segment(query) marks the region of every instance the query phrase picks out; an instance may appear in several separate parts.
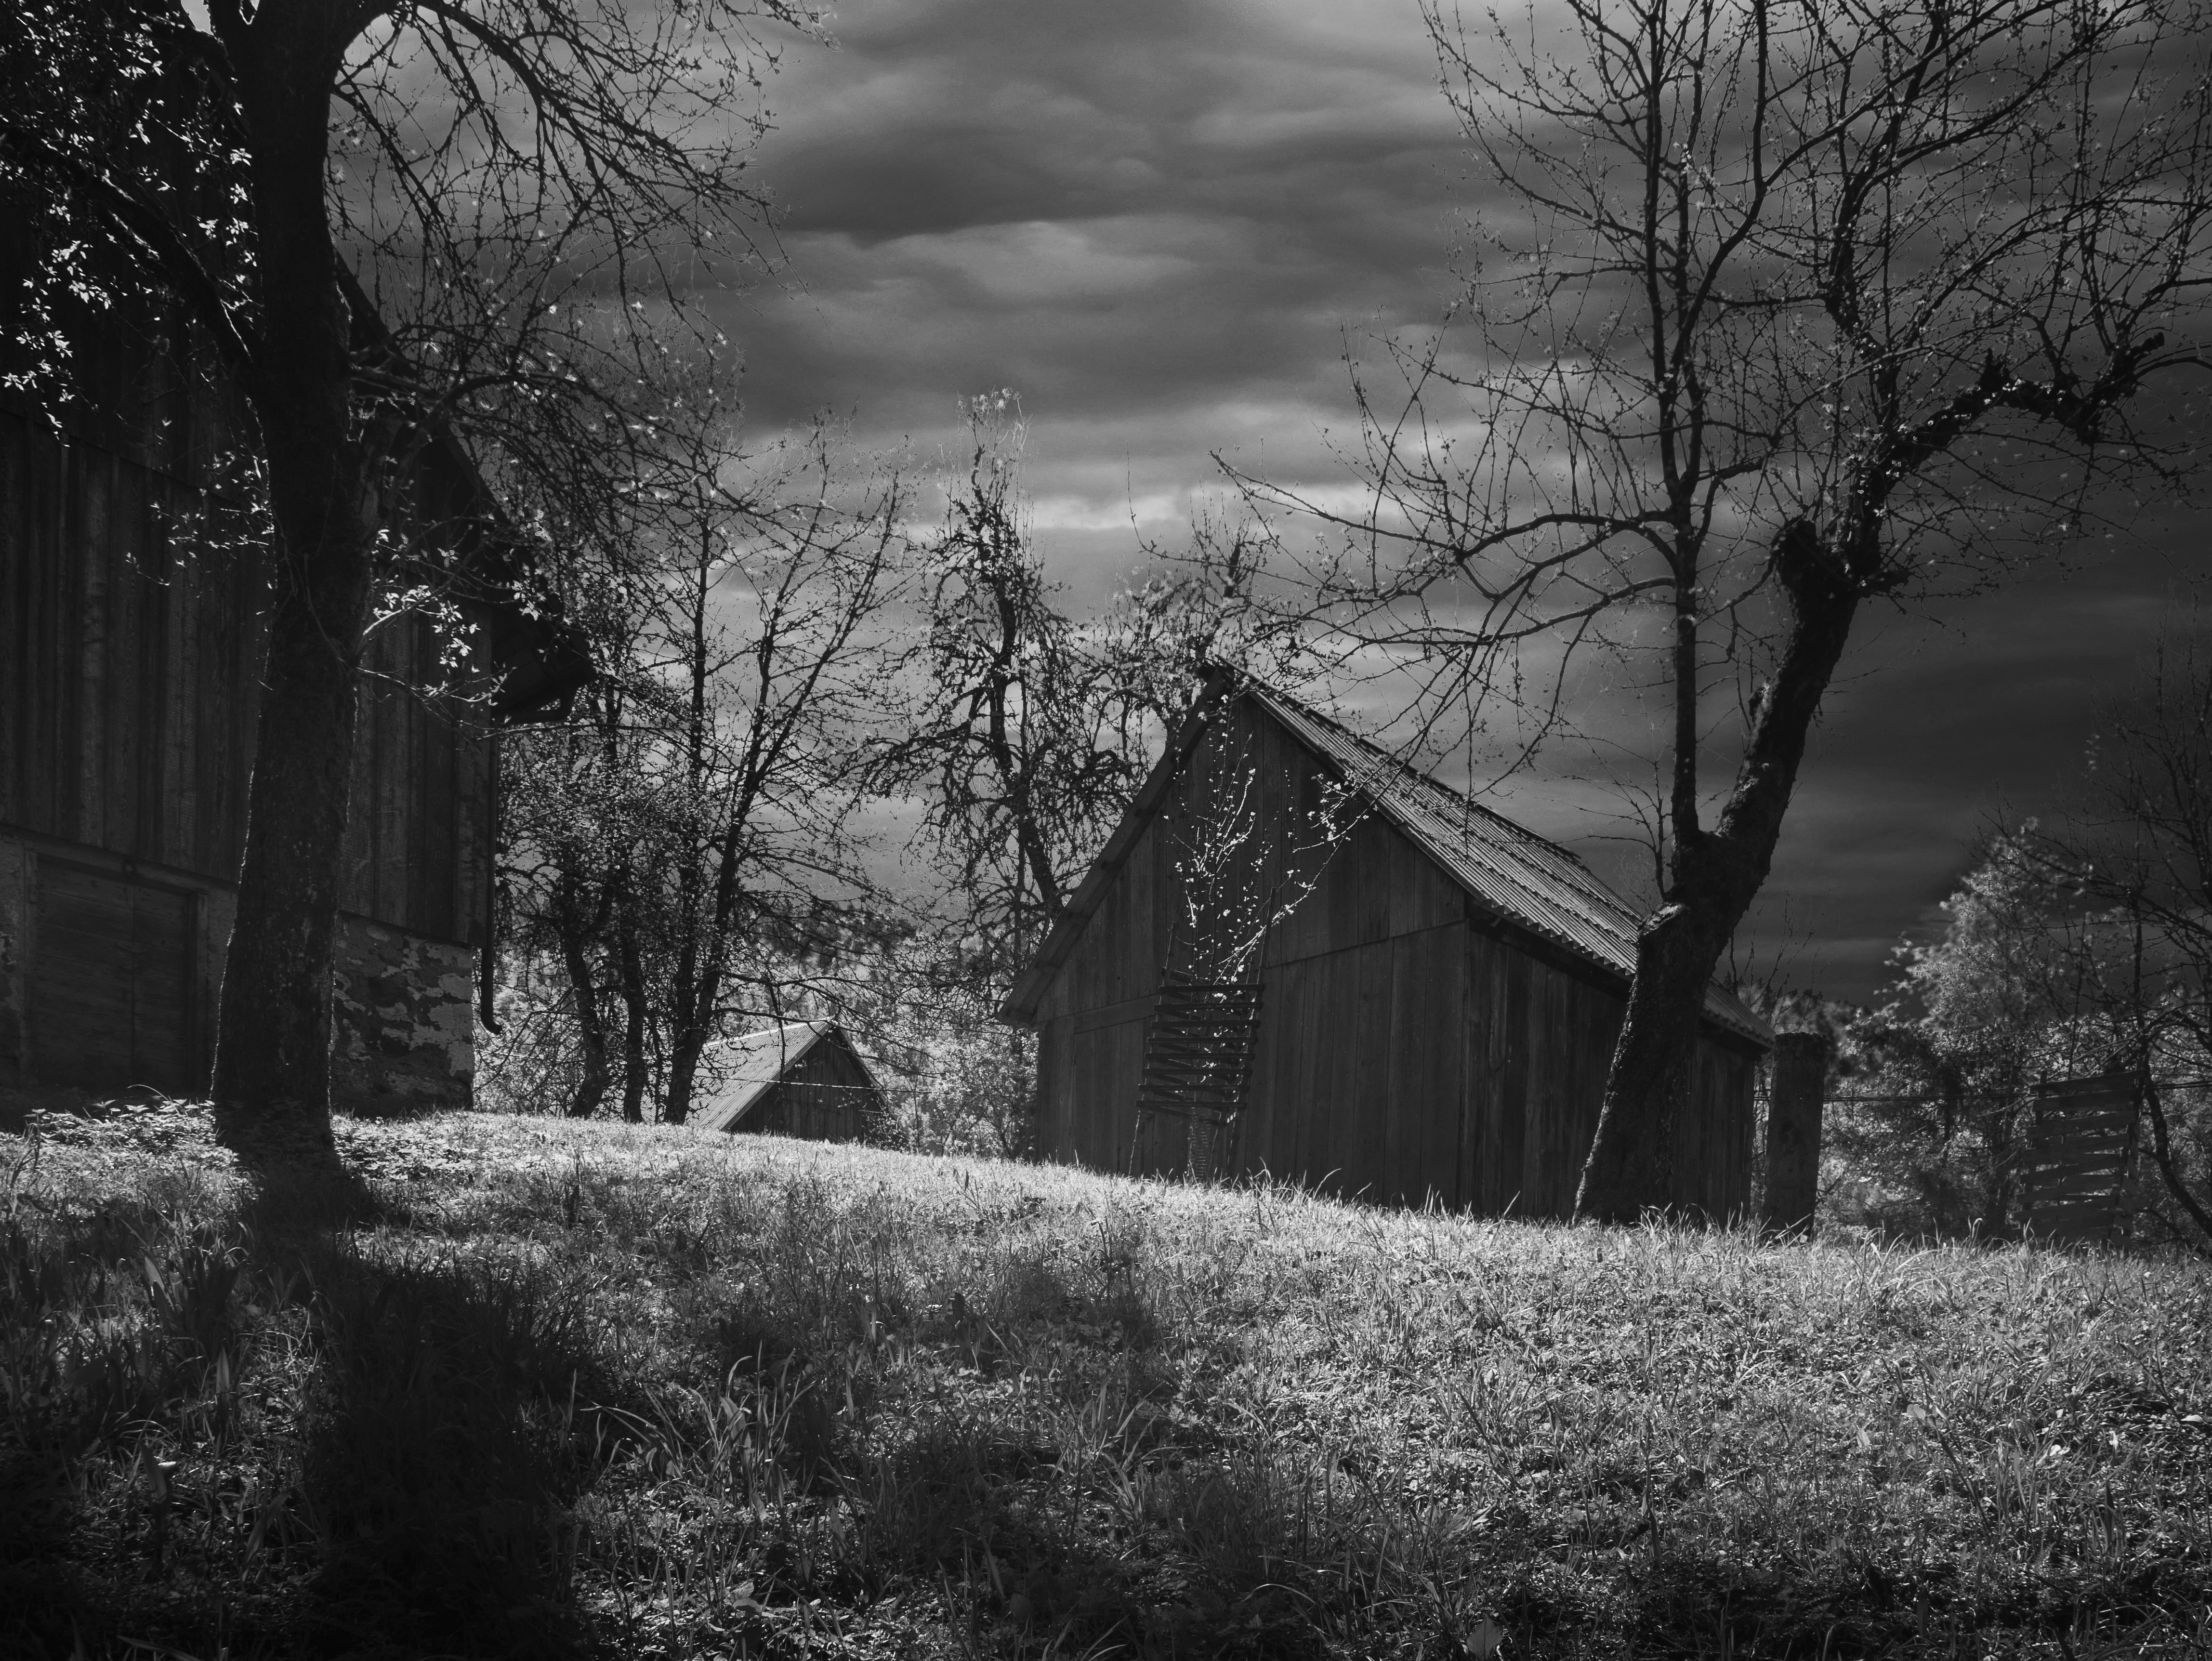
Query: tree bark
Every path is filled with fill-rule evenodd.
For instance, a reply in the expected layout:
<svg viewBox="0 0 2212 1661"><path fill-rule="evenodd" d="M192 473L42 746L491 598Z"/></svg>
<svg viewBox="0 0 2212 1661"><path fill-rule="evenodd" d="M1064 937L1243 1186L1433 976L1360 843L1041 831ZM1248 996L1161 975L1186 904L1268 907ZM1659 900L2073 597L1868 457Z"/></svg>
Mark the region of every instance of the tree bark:
<svg viewBox="0 0 2212 1661"><path fill-rule="evenodd" d="M236 917L225 961L212 1086L229 1135L267 1136L328 1147L333 945L356 727L359 662L373 586L378 515L372 447L352 425L349 313L341 295L324 196L329 89L337 30L325 4L265 6L255 15L247 63L240 65L250 137L250 184L260 234L256 251L262 350L248 390L259 420L276 535L270 565L271 616Z"/></svg>
<svg viewBox="0 0 2212 1661"><path fill-rule="evenodd" d="M704 1031L688 1028L678 1033L672 1048L668 1086L664 1114L666 1123L681 1124L687 1123L698 1062L704 1049L705 1035Z"/></svg>
<svg viewBox="0 0 2212 1661"><path fill-rule="evenodd" d="M641 952L634 928L625 922L619 927L617 942L618 968L625 1013L623 1118L629 1123L644 1123L643 1105L647 1082L645 1037L647 1013L647 995Z"/></svg>
<svg viewBox="0 0 2212 1661"><path fill-rule="evenodd" d="M734 815L726 828L715 874L712 910L712 931L702 964L689 942L696 939L696 927L690 922L694 907L685 908L687 947L679 954L678 981L664 1117L670 1123L687 1123L699 1061L714 1030L715 1014L727 971L729 936L738 899L738 873L742 820ZM749 788L745 794L748 809L752 793Z"/></svg>
<svg viewBox="0 0 2212 1661"><path fill-rule="evenodd" d="M572 989L583 1060L578 1085L566 1110L567 1117L585 1118L595 1114L605 1098L611 1078L604 1016L587 952L588 938L580 911L580 883L573 873L563 872L556 901L556 923L562 946L564 966Z"/></svg>
<svg viewBox="0 0 2212 1661"><path fill-rule="evenodd" d="M1780 660L1764 698L1732 790L1714 830L1677 836L1664 903L1640 930L1627 1011L1610 1068L1596 1129L1577 1194L1576 1217L1625 1225L1674 1201L1674 1133L1692 1083L1705 990L1723 952L1768 873L1809 731L1846 642L1860 597L1842 556L1825 545L1809 523L1794 520L1778 538L1773 566L1795 612Z"/></svg>
<svg viewBox="0 0 2212 1661"><path fill-rule="evenodd" d="M2153 1159L2169 1192L2204 1235L2208 1244L2212 1244L2212 1213L2192 1194L2179 1171L2171 1145L2168 1123L2160 1096L2146 1069L2141 1076L2141 1094L2153 1129Z"/></svg>

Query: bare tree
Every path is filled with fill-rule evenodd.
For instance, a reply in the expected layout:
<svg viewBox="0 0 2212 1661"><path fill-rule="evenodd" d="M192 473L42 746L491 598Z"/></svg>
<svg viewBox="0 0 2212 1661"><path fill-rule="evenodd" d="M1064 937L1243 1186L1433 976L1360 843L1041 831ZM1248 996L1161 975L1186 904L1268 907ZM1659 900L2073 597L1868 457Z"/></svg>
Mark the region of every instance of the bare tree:
<svg viewBox="0 0 2212 1661"><path fill-rule="evenodd" d="M641 875L663 843L659 794L648 761L647 733L630 718L634 652L618 647L564 723L520 735L501 746L503 843L501 876L516 950L525 954L544 952L558 960L568 989L568 1022L577 1052L576 1077L565 1111L586 1118L596 1113L619 1075L623 1116L641 1121L648 1080L645 1039L652 1010L645 981L639 908L651 900Z"/></svg>
<svg viewBox="0 0 2212 1661"><path fill-rule="evenodd" d="M819 924L866 892L847 826L865 783L865 756L890 703L883 613L893 600L903 545L904 480L893 472L854 484L841 465L834 433L818 425L778 457L755 459L754 483L732 479L728 459L703 447L674 473L670 569L653 632L662 659L649 668L671 692L659 738L686 812L660 876L667 911L669 1074L662 1116L678 1123L687 1117L701 1056L723 1022L726 993L749 958L810 951Z"/></svg>
<svg viewBox="0 0 2212 1661"><path fill-rule="evenodd" d="M1249 730L1224 720L1188 770L1169 829L1176 884L1176 909L1162 979L1184 986L1243 983L1260 964L1271 930L1291 916L1317 886L1331 860L1370 811L1388 764L1377 752L1362 772L1324 782L1315 802L1302 805L1270 798Z"/></svg>
<svg viewBox="0 0 2212 1661"><path fill-rule="evenodd" d="M786 0L212 0L196 9L177 0L28 0L0 22L0 183L38 252L25 326L61 363L69 297L97 288L110 303L144 296L180 313L247 405L273 538L270 642L237 912L222 980L214 1084L233 1127L289 1125L326 1145L331 946L362 642L387 565L392 491L408 451L439 431L531 436L506 463L526 470L550 446L613 454L632 434L617 395L679 315L683 293L749 246L744 228L756 201L740 169L752 136L757 22L803 21Z"/></svg>
<svg viewBox="0 0 2212 1661"><path fill-rule="evenodd" d="M1029 528L1018 478L1024 427L1013 393L1000 391L968 401L972 451L965 479L951 490L945 527L925 552L926 636L913 668L922 691L908 733L884 752L876 776L880 790L922 799L927 830L952 868L965 926L982 938L985 975L1000 980L1027 958L1066 909L1075 885L1130 800L1159 740L1160 714L1153 700L1173 678L1172 697L1194 684L1188 665L1167 676L1139 654L1162 638L1158 630L1114 630L1103 649L1058 608Z"/></svg>
<svg viewBox="0 0 2212 1661"><path fill-rule="evenodd" d="M2178 472L2143 418L2149 388L2199 357L2212 156L2204 23L2196 7L2150 0L2087 7L2051 0L1576 0L1473 29L1437 4L1426 18L1468 141L1498 196L1468 309L1472 352L1450 333L1397 354L1409 391L1387 405L1363 386L1364 509L1348 514L1259 480L1244 481L1261 502L1313 514L1345 534L1316 576L1317 616L1351 651L1380 645L1425 658L1432 689L1481 713L1504 703L1539 735L1559 730L1584 659L1609 653L1622 679L1659 701L1666 774L1662 896L1639 933L1633 984L1577 1201L1578 1215L1627 1222L1668 1191L1673 1120L1687 1092L1705 985L1767 874L1814 721L1863 611L1992 581L2026 541L2072 532L2114 473Z"/></svg>

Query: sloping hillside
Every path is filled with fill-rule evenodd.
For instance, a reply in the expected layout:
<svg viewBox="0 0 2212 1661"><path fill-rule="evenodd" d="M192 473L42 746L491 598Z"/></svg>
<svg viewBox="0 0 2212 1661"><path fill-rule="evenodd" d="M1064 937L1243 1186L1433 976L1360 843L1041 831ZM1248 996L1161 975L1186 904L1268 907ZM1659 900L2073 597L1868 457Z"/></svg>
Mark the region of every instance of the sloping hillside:
<svg viewBox="0 0 2212 1661"><path fill-rule="evenodd" d="M1595 1232L1380 1213L1271 1189L1210 1190L766 1140L483 1116L343 1128L358 1191L259 1193L181 1110L91 1123L40 1113L0 1142L0 1653L230 1655L1479 1656L2178 1654L2212 1636L2212 1278L2197 1266L2027 1252L1764 1246L1738 1233Z"/></svg>

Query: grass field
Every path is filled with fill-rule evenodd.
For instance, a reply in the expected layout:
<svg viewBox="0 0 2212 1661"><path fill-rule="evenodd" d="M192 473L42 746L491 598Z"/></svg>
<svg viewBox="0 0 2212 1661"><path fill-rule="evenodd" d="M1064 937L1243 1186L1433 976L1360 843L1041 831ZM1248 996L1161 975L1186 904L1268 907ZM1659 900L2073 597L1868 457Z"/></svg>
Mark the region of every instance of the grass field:
<svg viewBox="0 0 2212 1661"><path fill-rule="evenodd" d="M486 1116L340 1127L360 1187L304 1196L243 1179L187 1110L87 1122L35 1113L0 1148L0 1655L270 1656L1912 1656L2188 1654L2212 1642L2212 1278L2201 1266L2023 1250L1762 1244L1743 1233L1577 1229L1385 1213L1264 1187L1215 1190L757 1139Z"/></svg>

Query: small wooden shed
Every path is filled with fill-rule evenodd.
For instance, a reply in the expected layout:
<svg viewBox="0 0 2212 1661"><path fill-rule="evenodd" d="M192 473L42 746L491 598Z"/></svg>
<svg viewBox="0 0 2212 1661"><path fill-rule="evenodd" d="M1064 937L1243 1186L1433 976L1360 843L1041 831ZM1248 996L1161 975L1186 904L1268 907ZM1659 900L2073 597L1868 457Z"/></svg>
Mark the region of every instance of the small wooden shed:
<svg viewBox="0 0 2212 1661"><path fill-rule="evenodd" d="M775 1134L827 1141L860 1141L879 1120L884 1104L878 1086L867 1065L841 1027L827 1019L786 1024L726 1041L714 1050L711 1062L722 1081L692 1112L690 1122L704 1129L735 1133Z"/></svg>
<svg viewBox="0 0 2212 1661"><path fill-rule="evenodd" d="M1569 1214L1625 1008L1638 918L1580 860L1397 759L1278 690L1218 672L1000 1013L1040 1031L1036 1124L1044 1156L1108 1170L1230 1175L1261 1172L1384 1202L1547 1217ZM1184 887L1176 864L1202 779L1226 754L1245 769L1261 818L1297 824L1332 811L1349 824L1293 905L1268 928L1245 986L1206 995L1253 1024L1234 1105L1216 1119L1170 1107L1155 1083L1188 990L1163 983ZM1771 1034L1739 1001L1717 985L1707 995L1691 1108L1674 1129L1670 1202L1707 1216L1738 1214L1749 1202L1755 1074Z"/></svg>

